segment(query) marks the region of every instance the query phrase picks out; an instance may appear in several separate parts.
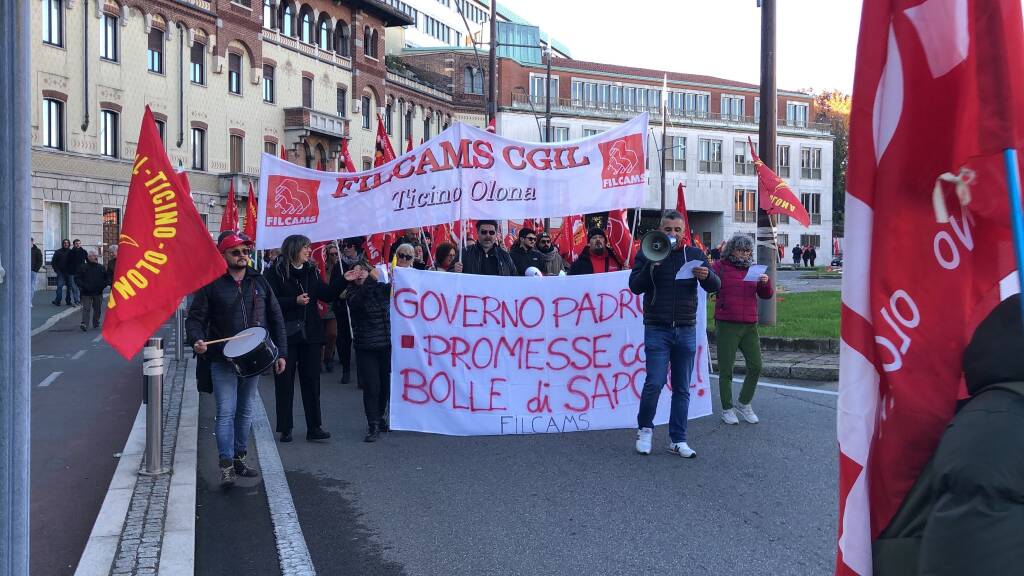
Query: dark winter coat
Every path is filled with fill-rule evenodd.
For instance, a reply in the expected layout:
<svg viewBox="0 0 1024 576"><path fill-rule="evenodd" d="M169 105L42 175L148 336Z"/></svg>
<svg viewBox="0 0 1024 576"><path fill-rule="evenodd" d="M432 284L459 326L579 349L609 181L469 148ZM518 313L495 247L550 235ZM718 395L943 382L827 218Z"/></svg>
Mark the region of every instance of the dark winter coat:
<svg viewBox="0 0 1024 576"><path fill-rule="evenodd" d="M765 284L755 281L744 281L748 268L739 267L726 258L712 264L711 269L719 276L721 284L716 297L715 310L715 319L720 321L753 324L758 322L758 298L768 299L775 295L771 281Z"/></svg>
<svg viewBox="0 0 1024 576"><path fill-rule="evenodd" d="M335 286L339 291L339 297L332 301L331 305L336 317L340 319L348 314L347 309L347 300L345 297L345 291L351 283L344 279L344 274L354 268L355 264L349 265L340 259L335 265L331 273L331 284ZM365 266L369 267L365 260L361 260Z"/></svg>
<svg viewBox="0 0 1024 576"><path fill-rule="evenodd" d="M34 243L31 247L31 272L38 272L42 268L43 264L43 253Z"/></svg>
<svg viewBox="0 0 1024 576"><path fill-rule="evenodd" d="M106 271L101 264L87 261L77 271L75 277L76 283L79 288L82 295L91 296L100 295L108 284Z"/></svg>
<svg viewBox="0 0 1024 576"><path fill-rule="evenodd" d="M196 292L189 310L186 324L187 340L189 346L200 340L211 340L233 336L251 326L260 326L267 329L282 358L287 357L288 351L283 318L279 304L267 280L253 269L248 267L240 285L227 272ZM209 346L204 356L210 360L223 361L223 343Z"/></svg>
<svg viewBox="0 0 1024 576"><path fill-rule="evenodd" d="M296 342L305 342L313 344L321 344L325 342L323 323L318 311L316 301L332 302L339 296L342 276L332 276L332 281L330 285L322 281L317 267L310 262L306 262L301 269L296 269L287 263L287 274L282 276L281 267L275 262L264 274L277 299L285 321L288 336ZM309 303L303 306L297 302L297 297L304 293L309 296ZM303 328L301 332L296 329L299 325Z"/></svg>
<svg viewBox="0 0 1024 576"><path fill-rule="evenodd" d="M382 350L390 348L391 344L390 327L390 285L381 283L369 276L360 286L352 282L345 291L351 317L353 336L353 347L357 350Z"/></svg>
<svg viewBox="0 0 1024 576"><path fill-rule="evenodd" d="M1019 574L1024 563L1024 454L1024 332L1021 325L1020 294L1002 302L978 327L963 355L963 370L970 398L957 413L945 431L934 455L906 497L900 509L873 545L874 575L879 576L912 575L933 576Z"/></svg>
<svg viewBox="0 0 1024 576"><path fill-rule="evenodd" d="M795 263L799 263L801 259L803 251L800 246L795 246L792 250L792 256Z"/></svg>
<svg viewBox="0 0 1024 576"><path fill-rule="evenodd" d="M589 246L585 246L579 256L570 267L568 275L581 275L594 274L594 269ZM610 247L606 247L605 254L605 271L616 271L609 269L617 266L616 270L623 270L623 264L619 258L615 255Z"/></svg>
<svg viewBox="0 0 1024 576"><path fill-rule="evenodd" d="M465 249L462 257L463 267L463 273L480 275L484 274L484 260L486 256L481 244L479 242ZM516 276L521 274L508 252L496 244L492 248L492 253L491 257L497 258L499 276Z"/></svg>
<svg viewBox="0 0 1024 576"><path fill-rule="evenodd" d="M544 261L543 256L537 249L525 249L518 244L509 249L509 254L513 261L519 275L525 275L525 271L530 267L534 267L543 272L544 268Z"/></svg>
<svg viewBox="0 0 1024 576"><path fill-rule="evenodd" d="M71 248L65 263L66 273L75 274L88 259L88 254L85 249L80 247L78 248Z"/></svg>
<svg viewBox="0 0 1024 576"><path fill-rule="evenodd" d="M62 247L54 252L51 258L51 266L55 272L62 274L68 274L69 272L67 268L68 260L71 250L70 248L64 248Z"/></svg>
<svg viewBox="0 0 1024 576"><path fill-rule="evenodd" d="M117 257L113 256L108 259L106 265L106 271L108 279L108 283L112 286L116 270L116 265Z"/></svg>
<svg viewBox="0 0 1024 576"><path fill-rule="evenodd" d="M634 294L644 294L644 325L670 327L695 325L697 309L697 289L698 281L694 278L679 280L674 278L686 261L697 259L702 261L701 267L710 267L701 249L693 247L687 247L679 250L673 250L668 257L655 266L642 253L638 254L629 277L629 288ZM708 276L698 284L708 292L717 292L720 286L720 280L713 270L709 270Z"/></svg>

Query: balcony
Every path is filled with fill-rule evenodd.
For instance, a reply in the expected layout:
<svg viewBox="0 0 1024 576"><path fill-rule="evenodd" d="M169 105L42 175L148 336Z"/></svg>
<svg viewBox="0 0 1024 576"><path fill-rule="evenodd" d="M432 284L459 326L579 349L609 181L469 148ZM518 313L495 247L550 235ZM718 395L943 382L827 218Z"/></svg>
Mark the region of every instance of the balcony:
<svg viewBox="0 0 1024 576"><path fill-rule="evenodd" d="M254 174L234 173L225 173L217 175L217 191L219 196L226 199L233 183L235 193L236 201L240 201L248 198L249 183L252 183L255 192L258 188L258 175Z"/></svg>
<svg viewBox="0 0 1024 576"><path fill-rule="evenodd" d="M643 112L647 112L654 116L661 115L661 107L638 104L612 103L602 103L569 98L551 98L551 112L556 115L577 116L610 120L628 120ZM747 130L758 130L758 121L752 116L741 116L728 113L724 114L693 110L670 109L668 115L668 123L676 125L712 128L729 128ZM831 136L831 125L827 123L801 122L781 119L778 122L778 131L783 134L798 135ZM535 113L544 111L546 97L536 95L528 95L521 91L514 91L511 95L511 110Z"/></svg>
<svg viewBox="0 0 1024 576"><path fill-rule="evenodd" d="M286 132L301 132L307 135L314 133L332 138L343 139L349 138L349 119L304 107L284 108L285 120L284 124Z"/></svg>

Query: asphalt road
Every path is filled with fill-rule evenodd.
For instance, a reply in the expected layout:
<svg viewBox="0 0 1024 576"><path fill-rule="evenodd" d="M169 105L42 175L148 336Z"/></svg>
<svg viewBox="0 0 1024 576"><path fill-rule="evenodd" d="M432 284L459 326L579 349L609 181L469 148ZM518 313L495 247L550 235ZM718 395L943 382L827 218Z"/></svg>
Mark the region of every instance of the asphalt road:
<svg viewBox="0 0 1024 576"><path fill-rule="evenodd" d="M763 421L757 425L726 426L715 415L690 422L689 441L700 455L691 461L665 453L666 427L656 429L654 454L642 457L633 451L634 433L628 430L529 436L464 438L393 432L374 445L360 442L365 429L359 392L354 385L339 385L336 373L323 375L324 420L335 437L327 444L305 442L299 397L296 393L296 442L278 445L300 521L317 573L335 575L400 575L713 574L827 574L833 569L837 519L835 423L835 396L763 387L753 402ZM196 574L226 574L224 562L199 554ZM212 538L225 538L223 530L201 528L197 550L212 550ZM274 416L273 380L265 376L260 388L270 417ZM278 574L276 565L250 566L251 574ZM200 461L216 458L207 440L205 453L201 441ZM266 531L263 520L250 527ZM821 389L834 391L834 384L820 384ZM806 382L789 382L796 386L817 386Z"/></svg>

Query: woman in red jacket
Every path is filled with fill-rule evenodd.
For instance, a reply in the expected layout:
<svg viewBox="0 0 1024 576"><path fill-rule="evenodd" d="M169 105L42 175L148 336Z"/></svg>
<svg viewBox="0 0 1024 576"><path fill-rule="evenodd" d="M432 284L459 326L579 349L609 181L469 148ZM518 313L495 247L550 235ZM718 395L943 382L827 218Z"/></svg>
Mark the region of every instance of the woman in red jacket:
<svg viewBox="0 0 1024 576"><path fill-rule="evenodd" d="M737 232L726 244L722 251L722 258L713 264L712 268L722 281L717 295L715 309L717 351L719 367L720 396L723 410L722 419L728 424L738 424L737 411L748 423L757 423L758 419L751 406L762 365L760 345L757 323L758 298L767 299L773 297L773 287L768 276L763 274L755 281L744 281L753 260L754 241L750 236ZM732 397L732 374L737 348L743 353L746 366L744 382L735 409Z"/></svg>

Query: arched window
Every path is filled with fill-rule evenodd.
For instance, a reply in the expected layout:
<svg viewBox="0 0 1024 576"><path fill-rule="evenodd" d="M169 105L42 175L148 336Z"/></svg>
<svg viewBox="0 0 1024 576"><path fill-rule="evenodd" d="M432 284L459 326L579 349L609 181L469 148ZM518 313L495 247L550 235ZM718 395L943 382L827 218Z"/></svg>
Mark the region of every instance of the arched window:
<svg viewBox="0 0 1024 576"><path fill-rule="evenodd" d="M273 27L273 9L272 0L263 0L263 25L265 28L272 29Z"/></svg>
<svg viewBox="0 0 1024 576"><path fill-rule="evenodd" d="M335 27L334 36L334 49L339 56L350 57L350 38L348 25L344 20L339 20Z"/></svg>
<svg viewBox="0 0 1024 576"><path fill-rule="evenodd" d="M484 74L483 70L477 69L474 76L474 80L473 93L478 94L483 94Z"/></svg>
<svg viewBox="0 0 1024 576"><path fill-rule="evenodd" d="M317 169L322 170L328 170L328 160L326 151L323 145L318 143L316 147L317 153L318 164Z"/></svg>
<svg viewBox="0 0 1024 576"><path fill-rule="evenodd" d="M364 53L368 56L372 56L371 49L371 31L369 26L364 27L363 40Z"/></svg>
<svg viewBox="0 0 1024 576"><path fill-rule="evenodd" d="M315 40L315 30L312 9L308 6L304 6L300 14L300 40L306 43L313 44Z"/></svg>
<svg viewBox="0 0 1024 576"><path fill-rule="evenodd" d="M280 29L282 34L286 36L293 37L295 36L295 12L294 5L288 1L284 1L281 6Z"/></svg>
<svg viewBox="0 0 1024 576"><path fill-rule="evenodd" d="M464 93L473 93L474 79L474 70L471 66L467 66L464 70Z"/></svg>
<svg viewBox="0 0 1024 576"><path fill-rule="evenodd" d="M330 42L332 37L329 18L325 14L321 16L318 26L317 43L318 47L323 50L330 50Z"/></svg>
<svg viewBox="0 0 1024 576"><path fill-rule="evenodd" d="M371 41L370 48L372 57L377 58L379 57L378 52L379 37L378 33L376 29L371 29Z"/></svg>

